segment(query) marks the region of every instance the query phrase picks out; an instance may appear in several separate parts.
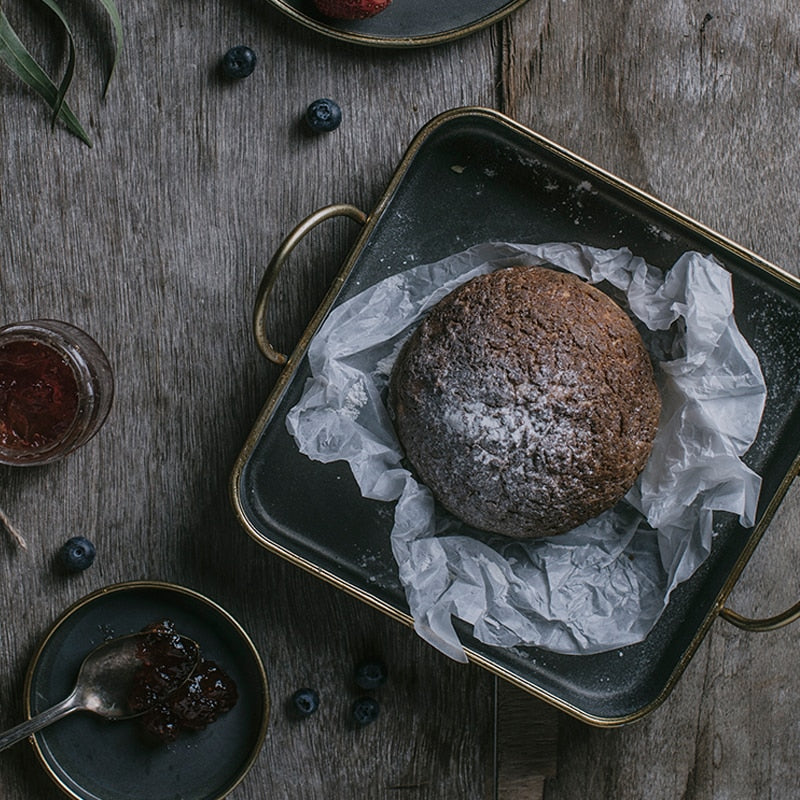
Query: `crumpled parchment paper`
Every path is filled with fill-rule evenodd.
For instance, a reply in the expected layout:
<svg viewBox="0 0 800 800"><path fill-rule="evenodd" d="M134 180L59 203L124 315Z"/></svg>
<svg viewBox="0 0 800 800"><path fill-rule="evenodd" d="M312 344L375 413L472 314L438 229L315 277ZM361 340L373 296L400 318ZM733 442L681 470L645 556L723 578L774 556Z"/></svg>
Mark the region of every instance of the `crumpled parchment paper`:
<svg viewBox="0 0 800 800"><path fill-rule="evenodd" d="M418 634L437 648L459 661L467 660L452 623L453 615L470 624L477 640L496 646L534 645L569 654L600 652L641 641L653 627L676 585L690 577L711 551L713 511L733 512L745 528L753 526L761 480L740 459L756 437L767 391L757 358L735 325L730 274L712 258L688 251L665 273L625 249L603 250L571 243L528 244L486 243L441 260L393 275L334 308L311 342L308 354L312 377L285 421L301 452L318 461L347 460L364 497L397 502L390 541ZM656 374L664 405L651 456L635 485L617 507L561 536L525 541L474 533L436 505L429 491L401 464L403 455L384 402L388 378L400 347L424 313L454 288L474 276L513 264L552 264L616 292L634 318L657 365Z"/></svg>

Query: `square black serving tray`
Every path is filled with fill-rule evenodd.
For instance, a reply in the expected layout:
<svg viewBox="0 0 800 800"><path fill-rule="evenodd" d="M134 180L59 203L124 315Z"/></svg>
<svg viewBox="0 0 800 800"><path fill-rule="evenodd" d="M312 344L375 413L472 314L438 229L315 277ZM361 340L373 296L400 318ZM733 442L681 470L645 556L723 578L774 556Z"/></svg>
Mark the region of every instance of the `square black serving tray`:
<svg viewBox="0 0 800 800"><path fill-rule="evenodd" d="M673 209L496 112L469 107L446 112L429 122L412 141L381 201L368 217L328 296L286 364L237 461L231 479L232 503L245 529L257 542L408 625L412 622L389 542L394 505L363 499L345 463L320 464L299 453L285 426L285 416L299 399L310 370L305 355L311 338L331 308L389 275L490 240L521 242L577 241L601 248L627 247L653 265L667 270L688 249L712 254L733 274L736 323L759 357L769 391L759 435L744 460L764 479L755 528L744 530L730 514L716 517L713 550L703 566L675 590L657 626L642 643L602 654L567 656L534 647L496 648L473 639L467 625L457 627L470 660L589 723L608 726L629 722L651 711L667 696L723 605L800 466L800 281Z"/></svg>

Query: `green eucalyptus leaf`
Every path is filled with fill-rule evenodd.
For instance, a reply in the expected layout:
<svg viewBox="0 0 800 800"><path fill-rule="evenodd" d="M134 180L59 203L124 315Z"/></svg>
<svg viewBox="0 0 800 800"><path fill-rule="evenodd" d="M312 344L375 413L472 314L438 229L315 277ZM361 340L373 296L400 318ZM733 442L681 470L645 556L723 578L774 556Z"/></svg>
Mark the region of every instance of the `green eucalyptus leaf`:
<svg viewBox="0 0 800 800"><path fill-rule="evenodd" d="M111 21L114 30L115 38L115 52L113 61L107 77L103 92L104 98L107 93L118 59L123 47L123 29L121 19L116 6L113 0L100 0L106 11Z"/></svg>
<svg viewBox="0 0 800 800"><path fill-rule="evenodd" d="M75 44L73 35L66 18L55 0L41 0L55 15L61 23L68 37L69 53L68 64L61 82L58 88L58 94L55 105L53 109L52 124L54 129L60 112L63 105L65 96L73 77L75 65Z"/></svg>
<svg viewBox="0 0 800 800"><path fill-rule="evenodd" d="M64 122L70 131L91 147L93 143L69 106L62 98L59 107L59 89L27 50L17 36L0 7L0 59L25 83L40 95Z"/></svg>

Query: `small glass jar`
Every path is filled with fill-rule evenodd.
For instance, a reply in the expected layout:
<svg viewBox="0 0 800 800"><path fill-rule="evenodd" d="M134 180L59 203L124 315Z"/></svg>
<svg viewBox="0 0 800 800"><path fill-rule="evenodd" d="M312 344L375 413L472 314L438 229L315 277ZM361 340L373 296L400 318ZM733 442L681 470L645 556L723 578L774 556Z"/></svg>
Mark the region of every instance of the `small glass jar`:
<svg viewBox="0 0 800 800"><path fill-rule="evenodd" d="M11 324L0 328L0 464L20 466L46 464L62 458L87 442L102 426L110 410L114 389L112 370L105 354L97 343L85 332L65 322L44 319Z"/></svg>

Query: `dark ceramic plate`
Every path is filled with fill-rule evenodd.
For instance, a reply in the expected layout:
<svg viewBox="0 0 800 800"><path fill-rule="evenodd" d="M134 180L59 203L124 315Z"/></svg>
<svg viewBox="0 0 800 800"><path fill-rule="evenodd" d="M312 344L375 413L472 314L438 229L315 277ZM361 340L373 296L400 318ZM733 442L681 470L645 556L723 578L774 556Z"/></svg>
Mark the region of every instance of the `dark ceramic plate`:
<svg viewBox="0 0 800 800"><path fill-rule="evenodd" d="M317 12L311 0L266 0L298 22L318 32L331 37L366 45L389 47L409 47L429 45L452 40L486 27L524 4L528 0L394 0L390 6L372 18L358 21L339 21L326 18Z"/></svg>
<svg viewBox="0 0 800 800"><path fill-rule="evenodd" d="M107 721L89 713L78 712L37 733L32 740L38 757L53 780L68 796L82 800L221 800L243 779L259 751L266 732L269 704L269 694L263 665L249 637L228 613L208 599L188 589L164 583L136 582L111 586L86 597L65 612L53 626L35 656L28 671L25 689L26 709L30 717L68 696L82 660L91 649L110 637L138 631L147 624L167 617L174 621L179 632L198 641L204 656L215 661L235 680L240 698L232 710L221 716L204 731L184 733L175 743L156 747L142 741L135 720Z"/></svg>
<svg viewBox="0 0 800 800"><path fill-rule="evenodd" d="M458 630L471 660L589 723L610 726L632 721L651 710L667 696L718 613L793 478L800 472L800 392L800 281L739 246L506 117L487 109L454 109L429 122L410 145L377 207L373 210L323 304L288 361L239 458L230 481L234 506L246 530L262 545L407 624L412 623L390 544L394 505L363 499L345 463L320 464L302 455L286 429L285 416L300 397L310 372L305 350L329 309L395 272L433 261L485 241L534 242L578 241L604 249L626 246L655 266L668 269L685 250L712 254L732 273L737 324L759 358L769 390L760 432L744 460L764 478L755 528L745 531L732 516L717 516L712 554L690 579L676 588L659 623L643 643L610 652L588 655L561 655L536 647L499 648L483 645L463 623Z"/></svg>

